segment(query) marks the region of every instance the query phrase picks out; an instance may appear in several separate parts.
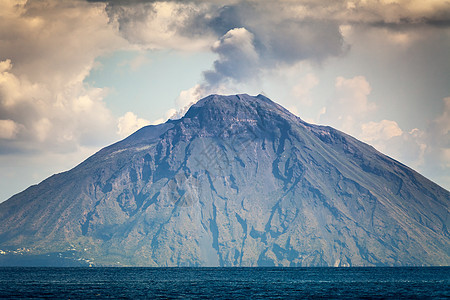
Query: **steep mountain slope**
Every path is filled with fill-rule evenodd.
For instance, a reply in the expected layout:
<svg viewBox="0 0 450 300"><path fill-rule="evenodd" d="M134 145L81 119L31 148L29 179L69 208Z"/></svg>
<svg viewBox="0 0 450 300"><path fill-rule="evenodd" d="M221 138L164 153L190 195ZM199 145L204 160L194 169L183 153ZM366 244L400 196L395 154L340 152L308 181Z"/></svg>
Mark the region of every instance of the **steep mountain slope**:
<svg viewBox="0 0 450 300"><path fill-rule="evenodd" d="M308 124L265 97L243 95L227 96L211 95L194 104L182 119L143 128L124 140L103 149L70 171L55 175L0 204L0 248L6 260L54 255L62 261L83 262L96 265L182 266L343 266L450 265L449 211L450 193L402 164L378 152L373 148L333 128Z"/></svg>

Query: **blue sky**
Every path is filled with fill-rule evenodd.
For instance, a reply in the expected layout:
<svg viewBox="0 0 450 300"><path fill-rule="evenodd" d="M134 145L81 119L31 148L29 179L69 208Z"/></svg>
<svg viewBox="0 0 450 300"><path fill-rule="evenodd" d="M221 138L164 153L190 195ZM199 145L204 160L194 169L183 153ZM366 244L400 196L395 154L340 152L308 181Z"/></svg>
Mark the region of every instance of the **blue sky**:
<svg viewBox="0 0 450 300"><path fill-rule="evenodd" d="M255 95L262 92L308 122L329 125L355 136L414 169L450 190L450 33L450 4L444 0L419 1L415 0L268 1L264 0L202 1L149 1L141 0L123 1L43 0L15 1L8 0L0 2L0 202L53 174L70 169L103 147L125 137L142 126L163 122L173 115L181 115L190 104L211 93L227 94L246 93Z"/></svg>
<svg viewBox="0 0 450 300"><path fill-rule="evenodd" d="M108 95L105 100L115 116L120 116L129 111L138 112L140 117L153 121L161 118L169 109L174 107L174 102L179 95L180 91L189 89L201 80L202 71L208 68L214 60L214 55L208 52L190 53L184 53L168 50L151 50L147 51L120 51L96 58L96 66L83 81L91 86L108 87Z"/></svg>

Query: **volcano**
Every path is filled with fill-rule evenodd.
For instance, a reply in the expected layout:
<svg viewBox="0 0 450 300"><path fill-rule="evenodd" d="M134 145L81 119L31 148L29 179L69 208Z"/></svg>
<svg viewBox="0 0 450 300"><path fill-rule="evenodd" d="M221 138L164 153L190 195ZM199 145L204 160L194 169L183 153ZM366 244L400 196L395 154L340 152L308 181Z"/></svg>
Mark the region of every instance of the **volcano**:
<svg viewBox="0 0 450 300"><path fill-rule="evenodd" d="M229 96L211 95L195 103L181 119L142 128L127 138L101 150L71 170L53 176L0 204L0 265L53 265L136 266L401 266L450 265L449 211L450 193L406 166L348 135L330 127L309 124L261 94L255 97L243 94Z"/></svg>

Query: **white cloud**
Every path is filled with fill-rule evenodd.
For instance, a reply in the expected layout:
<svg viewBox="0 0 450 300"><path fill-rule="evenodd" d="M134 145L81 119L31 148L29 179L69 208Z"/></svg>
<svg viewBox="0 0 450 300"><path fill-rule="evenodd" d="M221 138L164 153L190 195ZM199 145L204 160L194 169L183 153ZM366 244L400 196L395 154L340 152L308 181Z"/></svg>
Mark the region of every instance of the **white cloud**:
<svg viewBox="0 0 450 300"><path fill-rule="evenodd" d="M355 22L373 22L400 23L406 22L417 23L421 23L427 20L439 19L445 16L445 12L450 10L450 5L448 1L436 0L425 1L415 0L400 0L394 1L391 0L387 1L361 1L355 2L355 7L347 12L346 18Z"/></svg>
<svg viewBox="0 0 450 300"><path fill-rule="evenodd" d="M367 123L362 124L362 131L361 135L362 139L368 142L372 142L376 141L380 139L383 140L387 140L397 136L400 136L404 133L397 123L397 122L390 120L383 120L379 122L375 122L371 121Z"/></svg>
<svg viewBox="0 0 450 300"><path fill-rule="evenodd" d="M352 78L336 77L334 99L330 99L326 106L322 108L319 114L319 120L323 123L334 127L352 135L361 140L370 144L380 151L406 164L427 176L433 176L433 179L444 185L450 186L450 179L446 172L450 163L448 153L450 146L450 98L444 98L444 110L431 124L430 128L422 129L415 128L409 131L403 129L397 121L385 119L378 121L374 121L378 108L369 98L372 88L364 76L357 76Z"/></svg>
<svg viewBox="0 0 450 300"><path fill-rule="evenodd" d="M312 96L310 95L310 91L319 84L319 80L314 74L310 73L308 73L308 74L301 78L297 84L293 87L291 93L296 100L298 100L301 105L307 106L311 106L313 102Z"/></svg>
<svg viewBox="0 0 450 300"><path fill-rule="evenodd" d="M375 103L369 101L368 97L372 88L364 76L356 76L352 78L345 78L340 76L336 78L335 85L335 91L334 98L329 100L325 110L321 110L319 122L331 125L343 131L356 136L360 136L361 132L361 125L363 121L367 119L368 114L372 112L376 109Z"/></svg>
<svg viewBox="0 0 450 300"><path fill-rule="evenodd" d="M360 130L356 137L365 142L373 146L378 150L414 168L420 168L424 163L425 155L428 147L424 141L425 132L422 131L416 128L408 132L403 131L400 127L398 123L392 120L383 120L378 122L371 121L366 123L360 124ZM356 127L354 131L359 131Z"/></svg>
<svg viewBox="0 0 450 300"><path fill-rule="evenodd" d="M73 81L67 84L63 84L58 88L54 86L50 86L42 82L30 82L24 77L19 77L14 74L14 67L10 67L8 72L0 73L0 118L10 120L16 124L20 124L20 130L16 129L13 141L0 143L0 148L10 149L6 151L73 151L79 145L93 145L110 141L114 134L113 130L114 120L110 112L103 101L106 89L85 87L82 82Z"/></svg>
<svg viewBox="0 0 450 300"><path fill-rule="evenodd" d="M169 2L165 1L157 2L137 2L132 5L117 3L111 1L107 7L107 11L111 20L120 24L120 34L133 44L138 45L144 49L172 49L188 51L196 51L208 49L214 39L214 36L204 35L193 39L180 33L180 28L182 28L190 16L203 13L204 6L186 2Z"/></svg>
<svg viewBox="0 0 450 300"><path fill-rule="evenodd" d="M444 107L442 113L434 122L434 127L440 135L441 135L445 136L450 134L450 97L448 97L443 99L444 105ZM447 142L449 142L450 143L448 139Z"/></svg>
<svg viewBox="0 0 450 300"><path fill-rule="evenodd" d="M46 140L50 133L50 131L52 128L53 127L52 124L48 118L42 118L33 124L33 127L35 131L36 136L38 140L38 141L42 142L46 141Z"/></svg>
<svg viewBox="0 0 450 300"><path fill-rule="evenodd" d="M118 133L120 137L124 138L133 133L139 129L145 126L150 125L149 121L142 118L138 118L133 112L127 112L127 113L118 119L118 129L117 133Z"/></svg>
<svg viewBox="0 0 450 300"><path fill-rule="evenodd" d="M427 145L427 156L423 168L427 174L435 174L436 178L448 187L450 187L450 174L449 170L450 166L450 97L448 97L443 99L443 108L442 112L431 124L427 130L424 138Z"/></svg>
<svg viewBox="0 0 450 300"><path fill-rule="evenodd" d="M10 71L12 67L11 62L11 60L10 59L6 59L8 60L0 61L0 73L2 73Z"/></svg>
<svg viewBox="0 0 450 300"><path fill-rule="evenodd" d="M450 148L445 148L440 150L441 154L440 157L441 159L444 163L445 168L450 168ZM447 176L447 178L450 177L450 176Z"/></svg>
<svg viewBox="0 0 450 300"><path fill-rule="evenodd" d="M10 121L21 125L10 132L10 139L0 142L0 152L19 151L73 151L80 145L102 144L114 138L114 119L103 100L108 90L88 86L82 83L93 67L95 57L126 46L125 41L117 35L114 24L110 23L103 4L95 4L78 1L58 1L54 0L38 1L31 0L26 2L2 1L0 5L0 119Z"/></svg>
<svg viewBox="0 0 450 300"><path fill-rule="evenodd" d="M359 139L370 144L380 151L406 164L444 186L450 186L450 176L448 172L450 165L450 97L443 99L444 107L441 114L433 120L428 128L422 129L415 128L409 131L404 130L397 122L392 120L370 121L372 115L368 114L362 119L360 113L372 112L376 109L366 100L371 88L365 80L361 78L355 80L338 79L337 88L346 87L345 95L353 95L353 100L337 101L340 105L337 113L330 113L329 111L337 108L333 103L321 111L321 116L325 116L329 124L334 124L335 127L353 135ZM362 101L365 105L356 105Z"/></svg>
<svg viewBox="0 0 450 300"><path fill-rule="evenodd" d="M105 4L95 4L78 1L58 1L54 0L36 1L31 1L20 3L13 1L3 1L0 13L0 51L2 60L10 59L14 65L14 73L19 76L26 76L30 82L41 82L51 86L56 86L82 80L88 73L94 60L97 56L119 47L126 46L124 42L117 34L113 23L109 23L109 20L104 10Z"/></svg>
<svg viewBox="0 0 450 300"><path fill-rule="evenodd" d="M346 109L350 110L351 108L353 114L363 114L374 110L377 106L373 103L368 101L368 98L367 98L371 91L371 87L370 85L364 76L357 76L353 78L347 79L341 76L336 78L336 82L335 83L337 100L338 104Z"/></svg>
<svg viewBox="0 0 450 300"><path fill-rule="evenodd" d="M14 139L16 136L18 132L20 127L19 124L18 124L12 120L0 120L0 139Z"/></svg>

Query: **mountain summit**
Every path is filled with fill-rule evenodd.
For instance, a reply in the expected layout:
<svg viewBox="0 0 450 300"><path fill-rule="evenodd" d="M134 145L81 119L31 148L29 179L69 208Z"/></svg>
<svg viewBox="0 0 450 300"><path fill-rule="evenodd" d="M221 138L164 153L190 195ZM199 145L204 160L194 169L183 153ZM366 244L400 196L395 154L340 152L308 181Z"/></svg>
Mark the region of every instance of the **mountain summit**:
<svg viewBox="0 0 450 300"><path fill-rule="evenodd" d="M330 127L308 124L264 96L235 95L231 96L210 95L193 105L182 119L169 121L160 125L144 127L124 140L103 149L70 171L55 175L0 204L0 264L70 265L83 264L114 266L128 265L139 266L389 266L412 265L450 265L449 210L450 193L411 169L377 151L372 147Z"/></svg>

